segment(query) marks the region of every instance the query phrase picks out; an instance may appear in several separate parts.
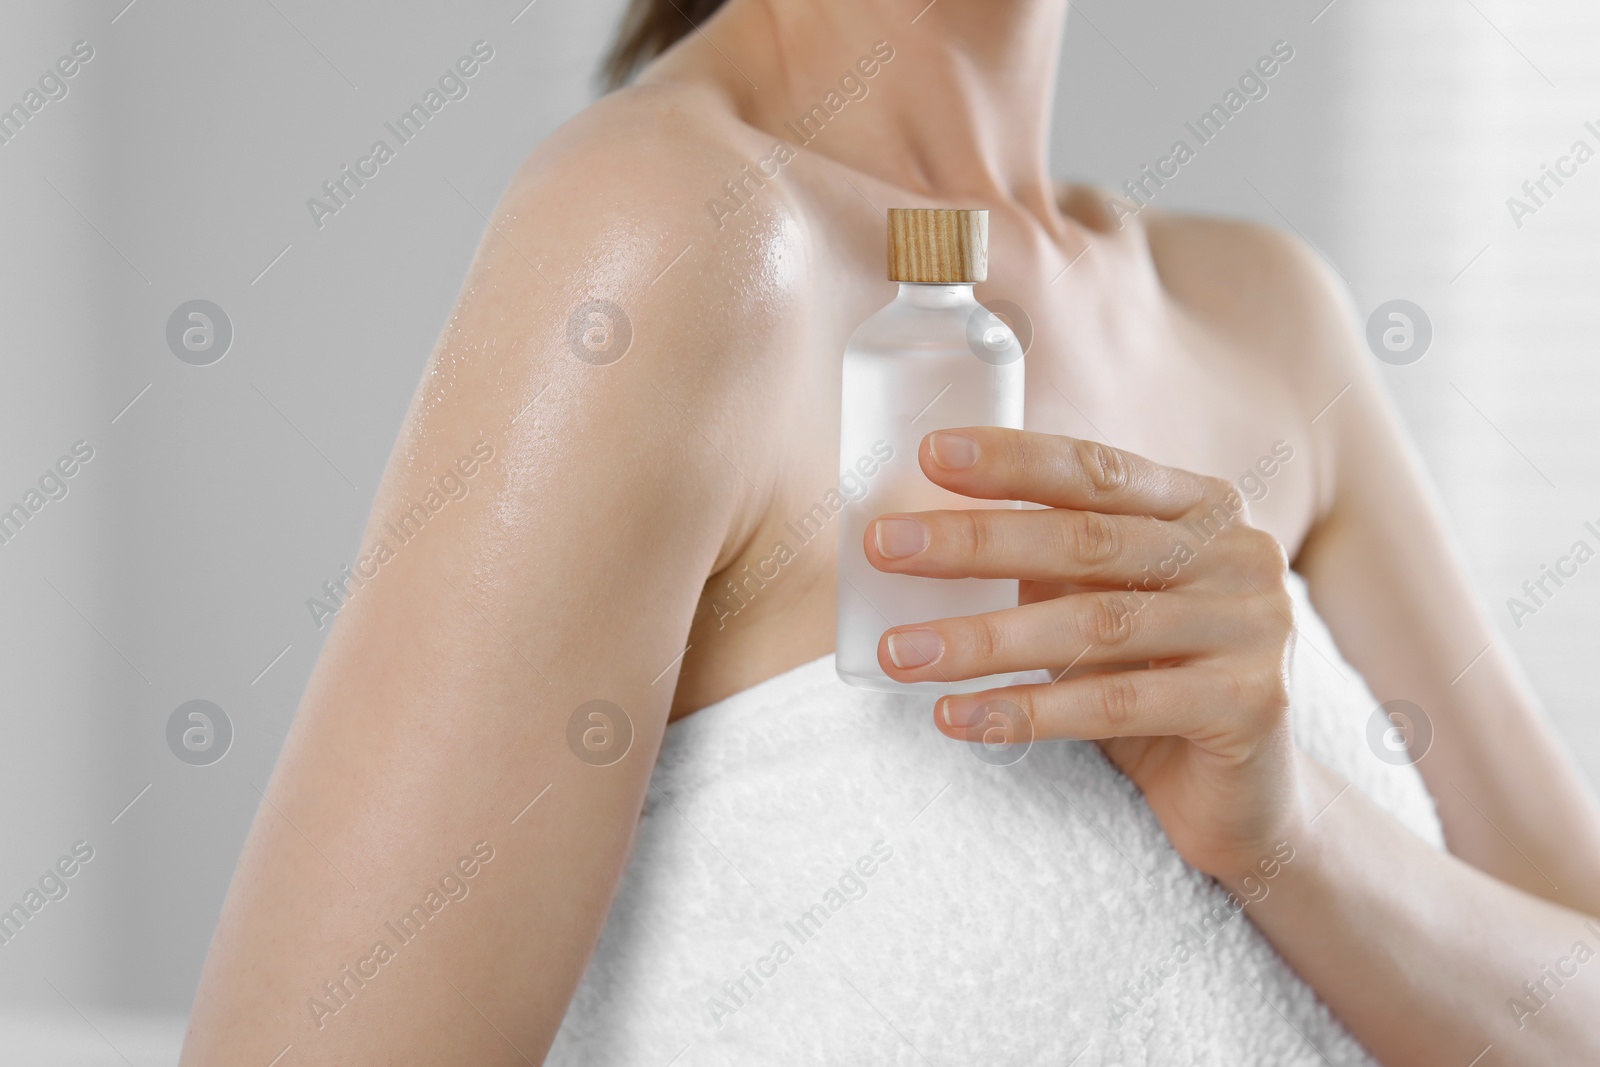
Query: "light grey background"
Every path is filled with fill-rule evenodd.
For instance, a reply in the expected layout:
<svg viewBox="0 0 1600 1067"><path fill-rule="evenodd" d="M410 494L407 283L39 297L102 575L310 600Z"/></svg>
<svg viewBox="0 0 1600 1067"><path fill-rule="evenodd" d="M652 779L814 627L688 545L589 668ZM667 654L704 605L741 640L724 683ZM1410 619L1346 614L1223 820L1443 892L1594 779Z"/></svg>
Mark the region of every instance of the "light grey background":
<svg viewBox="0 0 1600 1067"><path fill-rule="evenodd" d="M592 97L594 63L621 6L616 0L376 2L100 0L7 7L0 19L0 107L10 106L78 39L96 55L0 154L0 508L10 507L78 439L96 456L0 555L4 730L0 744L0 906L8 906L80 838L97 855L0 955L0 1047L32 1049L28 1063L170 1062L233 865L323 637L304 602L350 558L400 419L500 190L525 153ZM1482 593L1591 779L1600 778L1600 744L1585 667L1600 626L1600 563L1584 571L1519 629L1503 603L1600 517L1600 477L1594 461L1600 159L1591 162L1519 229L1504 202L1579 137L1600 113L1600 11L1575 0L1516 5L1507 0L1088 1L1076 9L1066 43L1054 158L1060 175L1117 185L1155 158L1278 39L1297 54L1255 101L1160 194L1161 206L1249 217L1300 232L1347 278L1359 317L1393 297L1415 300L1433 319L1434 348L1415 366L1380 368L1433 472ZM496 49L464 100L453 102L320 231L304 204L480 38ZM187 766L165 747L172 709L196 697L217 702L233 720L233 750L212 767ZM166 349L171 310L196 297L222 305L236 330L231 351L212 367L187 366Z"/></svg>

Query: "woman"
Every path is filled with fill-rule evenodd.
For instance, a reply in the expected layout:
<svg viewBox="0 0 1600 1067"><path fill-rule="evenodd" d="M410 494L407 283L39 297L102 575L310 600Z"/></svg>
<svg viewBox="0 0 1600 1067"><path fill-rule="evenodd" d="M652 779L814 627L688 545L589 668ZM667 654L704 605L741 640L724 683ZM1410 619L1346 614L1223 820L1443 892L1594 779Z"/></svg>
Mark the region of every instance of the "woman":
<svg viewBox="0 0 1600 1067"><path fill-rule="evenodd" d="M1301 245L1255 226L1164 215L1049 179L1045 132L1067 1L640 0L611 68L637 78L574 119L534 153L506 193L410 413L377 501L363 555L385 548L339 615L245 849L199 990L184 1063L540 1063L667 1062L1364 1062L1403 1064L1573 1063L1600 1060L1600 964L1586 965L1600 927L1600 819L1478 606L1417 467L1381 397L1337 286ZM839 355L852 328L893 294L883 272L884 208L986 207L992 272L980 294L1028 309L1027 433L938 426L912 458L932 480L977 499L1028 499L1043 508L883 517L864 546L876 567L916 575L1022 577L1025 605L986 618L939 620L884 636L879 661L902 681L1046 669L1054 679L937 703L848 689L831 676L835 553L827 530L751 581L790 523L838 485ZM1042 741L1005 769L969 756L1004 706L1007 729ZM469 488L397 545L389 527L451 471ZM1381 719L1373 751L1364 742L1374 707L1401 698L1420 708L1408 760Z"/></svg>

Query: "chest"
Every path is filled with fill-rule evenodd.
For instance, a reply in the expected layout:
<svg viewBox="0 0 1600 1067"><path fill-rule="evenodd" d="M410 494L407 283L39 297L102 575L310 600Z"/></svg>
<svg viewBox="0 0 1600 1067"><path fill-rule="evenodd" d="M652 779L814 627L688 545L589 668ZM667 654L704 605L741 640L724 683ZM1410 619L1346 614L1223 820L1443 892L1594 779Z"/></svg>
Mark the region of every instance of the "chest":
<svg viewBox="0 0 1600 1067"><path fill-rule="evenodd" d="M1229 480L1250 503L1252 522L1272 533L1294 554L1313 518L1316 487L1311 432L1283 367L1288 362L1236 340L1167 299L1139 294L1122 301L1102 290L1076 291L1070 272L1053 284L999 274L979 297L1027 342L1025 427L1035 431L1097 440L1168 465Z"/></svg>
<svg viewBox="0 0 1600 1067"><path fill-rule="evenodd" d="M1275 535L1293 556L1310 526L1317 501L1317 472L1310 424L1292 378L1293 353L1273 351L1256 338L1250 322L1181 303L1158 271L1146 246L1136 240L1100 239L1074 249L1000 223L992 229L989 277L975 289L979 301L1012 328L1025 348L1025 427L1032 431L1097 440L1171 466L1229 480L1249 502L1252 522ZM794 399L804 404L821 447L807 459L823 479L836 476L834 446L840 388L836 357L856 325L894 295L893 286L879 281L883 266L867 251L835 272L839 282L817 331L826 350Z"/></svg>
<svg viewBox="0 0 1600 1067"><path fill-rule="evenodd" d="M1255 352L1168 298L1151 272L1108 256L1095 263L1086 258L1064 271L1047 257L1012 254L978 288L979 301L1010 324L1025 346L1025 425L1029 430L1098 440L1172 466L1227 479L1249 503L1252 522L1275 535L1293 555L1309 527L1317 493L1310 433L1271 353ZM782 440L777 469L753 473L771 487L742 550L707 582L680 679L674 713L679 715L832 650L838 529L828 528L829 500L841 483L838 450L842 351L855 326L895 295L872 251L864 250L830 271L805 338L796 337L779 422L764 428Z"/></svg>

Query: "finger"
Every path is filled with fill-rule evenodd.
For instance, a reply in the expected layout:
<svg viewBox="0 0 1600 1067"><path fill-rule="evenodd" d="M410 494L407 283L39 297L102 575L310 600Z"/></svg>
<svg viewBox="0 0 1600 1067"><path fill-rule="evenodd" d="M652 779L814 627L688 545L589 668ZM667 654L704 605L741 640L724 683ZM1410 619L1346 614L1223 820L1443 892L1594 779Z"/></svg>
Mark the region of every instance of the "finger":
<svg viewBox="0 0 1600 1067"><path fill-rule="evenodd" d="M1194 658L1252 640L1259 622L1248 600L1202 594L1106 592L1079 592L1053 600L987 613L892 628L879 639L878 659L887 674L899 682L948 681L1043 668L1056 672L1067 668Z"/></svg>
<svg viewBox="0 0 1600 1067"><path fill-rule="evenodd" d="M1204 504L1213 507L1227 501L1234 516L1244 511L1244 500L1227 481L1167 466L1095 441L995 427L970 427L927 434L918 450L922 471L934 482L963 495L985 499L1026 500L1053 507L1128 515L1143 514L1166 520L1178 520Z"/></svg>
<svg viewBox="0 0 1600 1067"><path fill-rule="evenodd" d="M961 740L982 741L995 722L1026 717L1035 740L1066 739L1099 740L1119 737L1176 736L1202 740L1213 750L1225 750L1262 734L1269 717L1269 694L1248 693L1258 684L1218 666L1193 665L1176 667L1090 674L1053 683L1001 688L980 693L942 697L935 706L935 722L943 733Z"/></svg>
<svg viewBox="0 0 1600 1067"><path fill-rule="evenodd" d="M863 543L868 560L880 571L943 578L1018 578L1049 583L1159 589L1184 579L1184 565L1194 558L1195 536L1180 525L1143 516L1106 515L1098 512L1054 508L1045 510L970 509L881 516L869 524Z"/></svg>

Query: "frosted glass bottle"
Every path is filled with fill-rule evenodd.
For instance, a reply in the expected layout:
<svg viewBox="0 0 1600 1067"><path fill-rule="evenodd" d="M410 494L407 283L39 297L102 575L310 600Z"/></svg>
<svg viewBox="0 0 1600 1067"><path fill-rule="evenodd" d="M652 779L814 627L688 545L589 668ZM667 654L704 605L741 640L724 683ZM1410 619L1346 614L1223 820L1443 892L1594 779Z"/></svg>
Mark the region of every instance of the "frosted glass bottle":
<svg viewBox="0 0 1600 1067"><path fill-rule="evenodd" d="M948 509L1017 507L1017 503L966 498L937 486L922 473L917 456L922 437L937 429L986 425L1022 428L1024 401L1023 350L1009 326L976 301L972 285L986 276L986 213L894 208L891 212L890 277L901 282L897 298L859 326L846 347L843 366L840 469L845 503L840 513L836 669L842 680L867 689L901 692L961 693L1007 684L1011 675L965 680L940 680L908 684L891 680L878 665L878 638L890 627L1004 609L1017 605L1016 580L927 578L879 571L865 558L864 539L870 521L883 514ZM923 253L922 260L907 263L907 245Z"/></svg>

